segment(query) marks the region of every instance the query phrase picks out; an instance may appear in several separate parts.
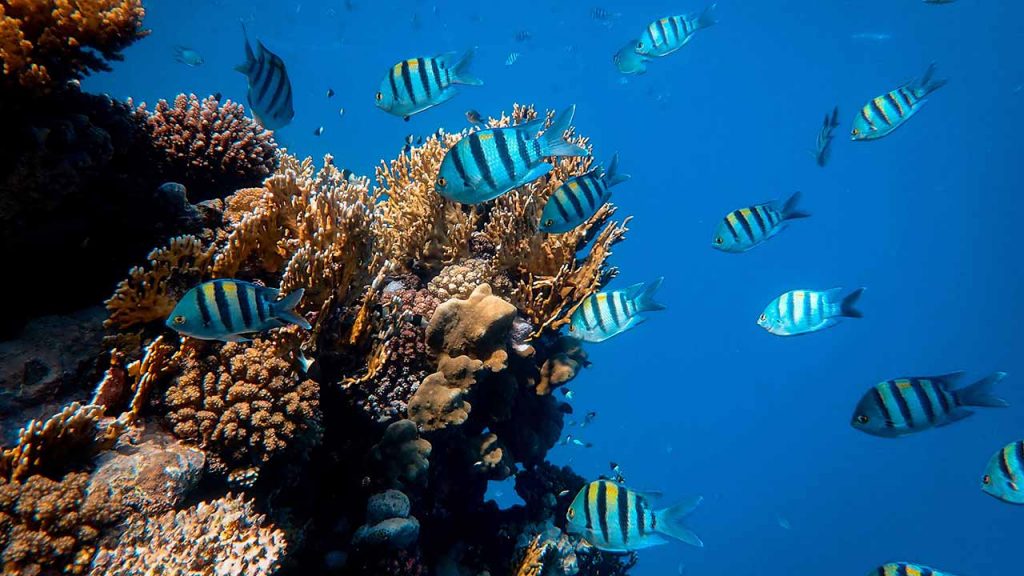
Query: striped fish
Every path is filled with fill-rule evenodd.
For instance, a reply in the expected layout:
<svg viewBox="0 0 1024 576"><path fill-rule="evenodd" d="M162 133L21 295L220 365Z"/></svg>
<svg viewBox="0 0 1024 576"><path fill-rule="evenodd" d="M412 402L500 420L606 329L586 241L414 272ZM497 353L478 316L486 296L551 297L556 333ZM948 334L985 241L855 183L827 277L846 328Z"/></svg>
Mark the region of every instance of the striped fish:
<svg viewBox="0 0 1024 576"><path fill-rule="evenodd" d="M744 252L773 237L785 227L788 221L796 219L810 217L807 213L797 210L797 204L801 197L801 192L796 192L780 207L777 202L760 204L736 210L726 215L718 227L712 242L713 247L724 252L737 253Z"/></svg>
<svg viewBox="0 0 1024 576"><path fill-rule="evenodd" d="M568 532L580 535L597 549L613 552L623 552L637 550L667 543L667 536L698 547L703 547L703 543L698 536L685 525L684 520L702 503L702 497L698 496L666 509L654 510L650 501L661 497L659 493L641 493L606 480L598 480L585 485L574 498L566 513Z"/></svg>
<svg viewBox="0 0 1024 576"><path fill-rule="evenodd" d="M241 335L259 332L293 323L309 330L311 325L294 311L305 291L299 288L278 301L279 291L235 279L219 279L203 283L193 288L182 297L166 321L166 325L181 334L204 340L249 341Z"/></svg>
<svg viewBox="0 0 1024 576"><path fill-rule="evenodd" d="M571 178L554 191L546 203L541 216L539 230L549 233L567 233L587 221L608 201L611 195L610 188L629 179L629 175L617 173L618 155L612 157L607 172L598 167L583 175Z"/></svg>
<svg viewBox="0 0 1024 576"><path fill-rule="evenodd" d="M896 437L950 424L970 416L974 412L965 408L969 406L994 407L1007 407L1007 402L995 396L991 392L992 386L1004 378L1006 373L997 372L962 389L953 389L953 385L964 373L957 372L933 377L910 377L893 379L879 383L864 394L856 407L851 423L856 429L872 435L884 437Z"/></svg>
<svg viewBox="0 0 1024 576"><path fill-rule="evenodd" d="M638 41L634 40L629 42L618 51L613 57L613 62L620 73L629 75L645 73L647 69L646 62L650 59L637 53L636 48Z"/></svg>
<svg viewBox="0 0 1024 576"><path fill-rule="evenodd" d="M294 116L292 101L292 89L285 65L281 58L269 51L259 40L255 54L250 44L244 24L243 31L245 38L246 61L235 69L246 75L248 82L247 100L255 118L267 130L276 130L288 124Z"/></svg>
<svg viewBox="0 0 1024 576"><path fill-rule="evenodd" d="M699 14L690 14L673 16L661 18L650 23L637 42L635 52L640 55L650 57L662 57L677 51L690 41L696 31L714 25L717 21L713 13L718 4L712 4Z"/></svg>
<svg viewBox="0 0 1024 576"><path fill-rule="evenodd" d="M585 298L572 314L569 329L571 336L589 342L601 342L626 331L642 323L646 319L640 312L663 310L664 306L654 301L654 294L661 284L664 278L658 278L652 282L635 284L624 290L597 293Z"/></svg>
<svg viewBox="0 0 1024 576"><path fill-rule="evenodd" d="M954 576L950 573L941 571L922 565L904 562L896 562L883 565L869 572L867 576Z"/></svg>
<svg viewBox="0 0 1024 576"><path fill-rule="evenodd" d="M834 326L844 317L861 318L862 314L853 307L865 289L860 287L839 300L842 288L835 288L825 291L819 291L798 289L784 293L770 303L758 319L758 325L773 334L781 336L794 336L813 332Z"/></svg>
<svg viewBox="0 0 1024 576"><path fill-rule="evenodd" d="M515 188L529 183L545 175L553 169L552 165L543 161L546 157L561 156L587 156L589 151L563 140L564 133L570 129L575 109L574 104L561 113L541 136L535 137L536 131L543 127L544 119L506 128L496 128L472 132L464 137L448 150L442 162L436 182L435 190L448 199L467 204L476 204L493 199Z"/></svg>
<svg viewBox="0 0 1024 576"><path fill-rule="evenodd" d="M1024 440L1009 443L992 456L988 464L982 482L982 490L994 497L1004 502L1014 504L1024 504Z"/></svg>
<svg viewBox="0 0 1024 576"><path fill-rule="evenodd" d="M912 116L918 112L925 103L929 95L946 84L946 80L932 80L936 65L932 63L921 78L911 81L896 89L873 99L866 104L854 119L850 138L855 141L862 141L879 139L891 133L901 126Z"/></svg>
<svg viewBox="0 0 1024 576"><path fill-rule="evenodd" d="M375 97L377 107L394 115L399 116L408 121L410 116L446 102L457 94L456 84L479 86L484 83L470 74L468 68L473 56L473 50L469 50L459 58L457 53L451 52L432 57L413 58L402 61L392 66L381 82Z"/></svg>
<svg viewBox="0 0 1024 576"><path fill-rule="evenodd" d="M831 151L831 146L834 136L834 131L839 125L838 115L839 115L838 107L835 106L830 116L827 112L816 141L816 150L813 154L819 167L825 167L829 159Z"/></svg>

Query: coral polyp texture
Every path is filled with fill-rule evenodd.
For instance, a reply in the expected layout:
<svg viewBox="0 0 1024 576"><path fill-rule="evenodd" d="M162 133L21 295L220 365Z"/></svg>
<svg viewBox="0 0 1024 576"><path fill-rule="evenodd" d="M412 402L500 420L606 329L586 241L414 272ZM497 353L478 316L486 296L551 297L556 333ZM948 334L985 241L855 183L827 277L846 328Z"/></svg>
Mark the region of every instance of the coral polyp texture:
<svg viewBox="0 0 1024 576"><path fill-rule="evenodd" d="M4 84L16 85L36 91L47 91L55 85L68 80L80 78L94 71L109 70L108 60L122 60L121 52L128 46L149 33L141 27L145 12L141 0L5 0L0 6L0 58L3 62Z"/></svg>
<svg viewBox="0 0 1024 576"><path fill-rule="evenodd" d="M558 335L574 309L616 274L608 259L627 229L609 204L573 232L553 236L536 230L541 208L560 183L591 168L590 158L552 159L552 174L480 206L464 206L437 195L433 185L444 154L468 132L438 133L378 166L373 179L350 176L327 155L321 164L276 152L273 141L247 128L229 129L241 111L214 101L182 96L174 103L135 112L151 145L168 150L164 170L178 179L229 182L232 174L273 171L220 199L194 207L201 216L189 233L167 237L138 258L107 301L106 346L91 405L71 406L52 420L31 424L0 461L7 492L20 495L22 485L86 481L117 502L114 525L97 518L95 532L71 541L55 526L46 567L96 574L131 574L159 564L166 574L271 574L284 564L299 573L365 574L522 573L622 573L622 565L564 532L565 493L578 491L584 480L544 462L572 409L551 392L571 381L588 362L579 342ZM283 294L304 290L296 312L310 322L310 331L291 326L257 334L243 342L202 341L172 333L163 324L181 295L203 281L228 277L280 289ZM514 477L524 504L504 511L483 500L488 482ZM489 119L487 127L508 126L540 118L532 107L515 105L511 114ZM0 507L11 519L0 527L31 525L4 501ZM227 123L206 125L204 114L216 114ZM24 563L22 537L11 553ZM587 147L587 138L569 132L571 142ZM245 163L231 155L244 148ZM204 143L178 138L192 133ZM73 447L78 458L62 458Z"/></svg>

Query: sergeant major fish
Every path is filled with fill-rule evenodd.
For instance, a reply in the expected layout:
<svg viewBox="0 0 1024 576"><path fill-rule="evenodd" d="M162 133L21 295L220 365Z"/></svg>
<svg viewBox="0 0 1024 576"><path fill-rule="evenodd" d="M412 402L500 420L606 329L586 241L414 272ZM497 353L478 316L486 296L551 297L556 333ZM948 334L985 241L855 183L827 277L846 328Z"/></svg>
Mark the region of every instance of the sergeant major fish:
<svg viewBox="0 0 1024 576"><path fill-rule="evenodd" d="M666 17L651 22L636 44L635 52L641 56L658 57L665 56L679 50L691 40L695 32L713 25L717 22L713 13L718 4L712 4L699 14L689 14Z"/></svg>
<svg viewBox="0 0 1024 576"><path fill-rule="evenodd" d="M515 188L529 183L549 173L554 167L543 159L555 156L587 156L588 151L563 139L564 133L570 129L575 109L574 104L561 113L541 136L535 138L534 133L544 125L544 118L516 126L480 130L466 135L447 151L441 165L435 185L436 191L444 197L466 204L475 204L491 200Z"/></svg>
<svg viewBox="0 0 1024 576"><path fill-rule="evenodd" d="M649 283L637 283L625 289L593 294L584 299L572 314L569 330L573 336L588 342L598 343L624 332L642 323L646 319L640 312L663 310L664 306L654 301L654 294L661 284L664 278L659 278Z"/></svg>
<svg viewBox="0 0 1024 576"><path fill-rule="evenodd" d="M987 466L982 481L982 490L988 494L1004 502L1014 504L1024 504L1024 440L1009 443L992 456Z"/></svg>
<svg viewBox="0 0 1024 576"><path fill-rule="evenodd" d="M244 23L242 27L245 40L246 61L235 69L245 75L248 81L247 100L255 118L267 130L276 130L285 126L293 119L292 89L285 65L280 57L266 49L262 42L257 41L257 49L254 53L248 39Z"/></svg>
<svg viewBox="0 0 1024 576"><path fill-rule="evenodd" d="M831 146L834 136L834 131L839 125L838 115L839 113L837 105L830 116L827 112L818 135L816 143L816 151L814 154L818 166L823 167L827 164L830 156Z"/></svg>
<svg viewBox="0 0 1024 576"><path fill-rule="evenodd" d="M879 139L891 133L904 124L911 117L918 112L925 103L929 95L946 84L946 80L932 80L936 64L932 63L922 77L907 83L900 87L875 98L865 104L854 119L850 138L855 141L863 141Z"/></svg>
<svg viewBox="0 0 1024 576"><path fill-rule="evenodd" d="M865 289L859 288L842 298L838 298L843 288L835 288L825 291L819 291L798 289L787 292L774 299L765 309L758 319L758 325L773 334L780 336L794 336L813 332L834 326L844 317L861 318L862 314L853 307Z"/></svg>
<svg viewBox="0 0 1024 576"><path fill-rule="evenodd" d="M175 61L191 67L198 67L204 63L203 57L196 51L186 47L178 45L173 48L174 59Z"/></svg>
<svg viewBox="0 0 1024 576"><path fill-rule="evenodd" d="M780 207L777 202L760 204L736 210L727 214L719 225L712 242L713 247L724 252L738 253L746 251L773 237L784 228L788 221L796 219L810 217L807 213L797 210L797 204L801 197L801 192L796 192Z"/></svg>
<svg viewBox="0 0 1024 576"><path fill-rule="evenodd" d="M631 40L616 53L613 57L613 61L620 73L629 75L636 74L644 74L647 70L647 63L649 59L645 56L641 55L636 52L637 40Z"/></svg>
<svg viewBox="0 0 1024 576"><path fill-rule="evenodd" d="M606 172L598 167L582 175L571 178L556 189L549 198L541 214L539 230L549 233L562 233L569 232L590 219L609 199L611 195L610 188L629 179L629 175L617 173L618 158L617 154L612 157Z"/></svg>
<svg viewBox="0 0 1024 576"><path fill-rule="evenodd" d="M409 121L410 116L446 102L457 94L456 84L479 86L484 83L470 74L468 68L473 56L473 50L469 50L457 59L457 53L451 52L432 57L407 59L392 66L381 82L375 97L377 107L387 112Z"/></svg>
<svg viewBox="0 0 1024 576"><path fill-rule="evenodd" d="M278 301L279 290L264 287L235 279L219 279L202 283L188 291L177 304L166 321L167 326L184 335L206 340L248 341L243 335L260 332L293 323L307 330L311 328L310 324L293 310L303 297L304 289L297 289Z"/></svg>
<svg viewBox="0 0 1024 576"><path fill-rule="evenodd" d="M702 496L693 497L669 508L654 510L650 501L661 497L656 493L642 493L606 480L596 480L586 485L580 490L567 510L567 532L581 535L585 540L598 549L611 552L624 552L637 550L667 543L669 537L702 548L704 544L697 535L685 525L684 520L702 503Z"/></svg>
<svg viewBox="0 0 1024 576"><path fill-rule="evenodd" d="M953 576L952 574L934 569L923 565L904 562L895 562L882 565L869 572L867 576Z"/></svg>
<svg viewBox="0 0 1024 576"><path fill-rule="evenodd" d="M868 434L884 437L896 437L950 424L974 414L967 406L996 407L1007 407L1008 403L992 394L991 387L1005 377L1005 373L997 372L967 387L954 390L953 385L963 372L931 377L908 377L889 380L877 384L862 396L854 412L851 422L853 427Z"/></svg>

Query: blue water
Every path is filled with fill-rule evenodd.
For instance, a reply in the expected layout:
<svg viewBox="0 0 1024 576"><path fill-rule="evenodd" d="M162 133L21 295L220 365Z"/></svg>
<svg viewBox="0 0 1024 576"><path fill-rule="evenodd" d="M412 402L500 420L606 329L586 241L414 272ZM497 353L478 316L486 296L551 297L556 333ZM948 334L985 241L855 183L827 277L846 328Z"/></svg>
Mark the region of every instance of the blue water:
<svg viewBox="0 0 1024 576"><path fill-rule="evenodd" d="M548 456L593 479L618 461L631 487L665 490L667 500L699 493L707 498L691 525L707 544L702 550L675 543L643 551L636 575L691 574L862 574L884 561L913 560L962 575L1019 574L1023 510L997 501L978 490L985 463L997 448L1024 435L1024 342L1020 328L1024 276L1019 258L1022 105L1024 8L1015 3L966 0L939 7L912 0L870 0L719 2L719 22L678 53L651 63L648 74L621 83L610 56L653 18L703 8L699 2L516 2L500 10L477 3L355 2L351 12L340 2L149 1L147 23L154 33L131 48L114 72L89 79L85 88L150 102L182 92L215 93L244 103L245 78L231 69L244 58L239 21L287 62L295 91L296 119L277 136L299 156L332 153L340 164L363 174L398 152L406 135L464 128L467 107L492 115L518 101L554 109L577 103L576 126L591 138L599 160L617 151L632 180L613 191L622 213L635 215L628 241L616 247L614 260L623 270L614 287L666 275L660 298L670 308L628 334L589 348L594 365L571 384L577 416L596 409L594 424L571 432L595 445L557 447ZM869 437L847 424L858 398L875 381L958 370L979 377L997 369L1011 373L998 390L1015 408L985 410L952 426L897 440ZM402 58L478 46L473 70L487 85L465 88L449 103L405 122L373 108L373 96L387 67ZM790 288L868 287L860 305L866 316L821 333L794 339L777 338L756 327L755 320L769 300ZM949 81L905 127L877 142L851 143L846 137L853 114L869 99L921 74L931 60ZM802 189L804 208L814 214L754 251L732 256L709 248L718 219L732 209L788 195ZM828 168L818 168L809 154L823 114L837 103L843 120ZM202 52L206 64L192 69L171 61L175 43ZM622 14L609 28L589 17L594 6ZM851 38L860 33L891 35L884 41ZM511 50L523 54L512 67L503 65ZM520 29L533 34L526 43L513 40Z"/></svg>

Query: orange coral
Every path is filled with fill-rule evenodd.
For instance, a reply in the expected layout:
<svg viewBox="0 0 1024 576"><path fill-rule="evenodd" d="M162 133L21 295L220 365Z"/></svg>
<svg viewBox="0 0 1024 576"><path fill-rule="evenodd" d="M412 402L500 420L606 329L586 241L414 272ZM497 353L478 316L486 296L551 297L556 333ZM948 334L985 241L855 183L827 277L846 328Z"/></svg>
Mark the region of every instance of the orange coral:
<svg viewBox="0 0 1024 576"><path fill-rule="evenodd" d="M132 43L149 33L141 27L145 12L141 0L5 0L0 6L0 58L4 63L4 84L21 86L36 92L45 92L62 82L83 77L94 71L110 70L106 61L122 59L121 52Z"/></svg>

